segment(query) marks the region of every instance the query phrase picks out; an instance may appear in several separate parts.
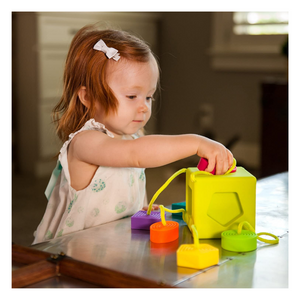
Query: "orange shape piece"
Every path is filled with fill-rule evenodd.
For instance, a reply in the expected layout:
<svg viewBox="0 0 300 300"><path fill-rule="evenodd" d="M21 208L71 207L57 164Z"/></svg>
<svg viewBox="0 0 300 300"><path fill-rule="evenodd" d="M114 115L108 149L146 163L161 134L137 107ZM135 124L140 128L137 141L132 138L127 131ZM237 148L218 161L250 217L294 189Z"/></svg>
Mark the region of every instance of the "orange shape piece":
<svg viewBox="0 0 300 300"><path fill-rule="evenodd" d="M166 221L166 225L165 226L160 222L155 223L150 226L150 241L154 243L167 243L175 240L178 239L179 235L179 223L174 221Z"/></svg>

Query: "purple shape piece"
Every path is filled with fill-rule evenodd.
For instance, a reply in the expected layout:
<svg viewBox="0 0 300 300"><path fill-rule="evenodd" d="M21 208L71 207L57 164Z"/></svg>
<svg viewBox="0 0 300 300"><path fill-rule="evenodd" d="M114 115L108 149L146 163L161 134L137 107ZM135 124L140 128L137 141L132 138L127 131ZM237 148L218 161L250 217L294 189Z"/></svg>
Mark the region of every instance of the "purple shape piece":
<svg viewBox="0 0 300 300"><path fill-rule="evenodd" d="M131 217L131 229L148 230L150 230L150 226L154 223L162 221L161 220L160 211L151 211L150 215L147 215L147 211L146 211L140 210L142 211L139 211Z"/></svg>

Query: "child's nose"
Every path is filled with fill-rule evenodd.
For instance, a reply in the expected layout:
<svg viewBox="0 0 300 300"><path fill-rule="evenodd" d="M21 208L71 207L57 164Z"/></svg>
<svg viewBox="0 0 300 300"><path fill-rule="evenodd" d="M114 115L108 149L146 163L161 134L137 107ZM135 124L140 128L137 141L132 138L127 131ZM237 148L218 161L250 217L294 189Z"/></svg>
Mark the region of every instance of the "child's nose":
<svg viewBox="0 0 300 300"><path fill-rule="evenodd" d="M149 108L145 100L144 103L143 101L139 107L139 112L147 113L145 112L147 112Z"/></svg>

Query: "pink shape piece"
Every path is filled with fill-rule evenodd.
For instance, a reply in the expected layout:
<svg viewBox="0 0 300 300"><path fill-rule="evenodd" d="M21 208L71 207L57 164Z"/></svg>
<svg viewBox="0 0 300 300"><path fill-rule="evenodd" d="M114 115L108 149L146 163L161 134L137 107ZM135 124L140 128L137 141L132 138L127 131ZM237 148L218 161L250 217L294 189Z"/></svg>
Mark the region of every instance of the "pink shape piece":
<svg viewBox="0 0 300 300"><path fill-rule="evenodd" d="M200 158L199 162L197 166L197 168L201 171L205 171L206 167L207 169L208 164L208 160L204 158ZM214 175L215 175L216 169L215 167L212 172L209 172ZM232 173L236 172L237 168L236 170L236 166L231 172Z"/></svg>

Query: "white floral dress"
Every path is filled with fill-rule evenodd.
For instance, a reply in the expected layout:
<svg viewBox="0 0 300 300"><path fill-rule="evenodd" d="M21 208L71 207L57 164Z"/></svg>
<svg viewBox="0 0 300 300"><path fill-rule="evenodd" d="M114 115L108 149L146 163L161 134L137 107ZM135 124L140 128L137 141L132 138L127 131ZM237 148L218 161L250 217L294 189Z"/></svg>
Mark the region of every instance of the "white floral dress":
<svg viewBox="0 0 300 300"><path fill-rule="evenodd" d="M70 184L70 177L67 158L68 146L75 135L84 130L97 130L106 133L109 137L114 138L114 135L106 129L104 125L91 119L77 132L70 134L68 141L66 141L60 151L58 162L60 170L49 195L47 207L41 222L36 230L33 244L38 243L70 233L133 215L142 208L146 204L145 187L146 182L145 175L145 169L141 168L122 168L104 167L100 166L97 170L89 185L82 190L76 191ZM137 136L123 136L123 139L128 139L137 138Z"/></svg>

